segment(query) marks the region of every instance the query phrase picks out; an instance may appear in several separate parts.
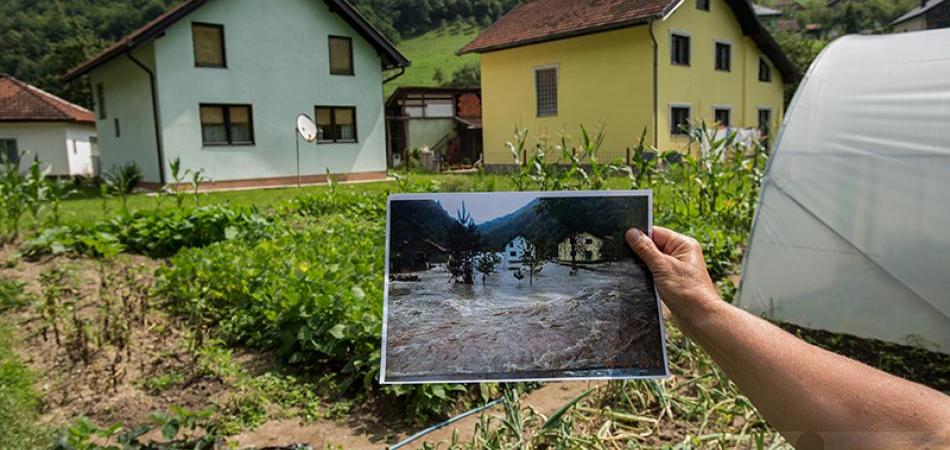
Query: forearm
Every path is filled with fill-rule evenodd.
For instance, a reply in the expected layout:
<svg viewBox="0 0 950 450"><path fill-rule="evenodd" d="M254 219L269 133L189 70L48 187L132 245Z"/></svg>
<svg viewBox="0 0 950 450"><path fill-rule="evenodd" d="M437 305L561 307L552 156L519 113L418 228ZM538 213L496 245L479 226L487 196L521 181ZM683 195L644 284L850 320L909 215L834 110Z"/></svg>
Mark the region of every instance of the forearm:
<svg viewBox="0 0 950 450"><path fill-rule="evenodd" d="M764 320L732 306L716 298L706 298L698 301L680 302L669 305L681 328L704 348L757 407L767 420L793 442L804 432L817 432L828 444L837 443L829 447L893 448L898 445L922 448L941 439L948 439L946 424L950 424L950 398L926 387L897 378L860 363L810 345Z"/></svg>

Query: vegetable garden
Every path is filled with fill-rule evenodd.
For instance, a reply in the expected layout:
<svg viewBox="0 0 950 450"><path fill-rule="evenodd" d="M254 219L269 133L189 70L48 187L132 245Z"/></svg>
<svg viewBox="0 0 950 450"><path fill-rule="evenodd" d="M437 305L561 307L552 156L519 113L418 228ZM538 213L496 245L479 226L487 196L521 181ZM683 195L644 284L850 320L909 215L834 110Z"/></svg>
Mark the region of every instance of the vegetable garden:
<svg viewBox="0 0 950 450"><path fill-rule="evenodd" d="M247 193L249 201L234 193L198 193L201 175L194 176L194 191L153 196L128 195L129 183L117 179L91 200L70 199L70 186L44 176L38 163L26 174L7 169L0 184L5 267L0 274L0 309L4 315L0 336L0 417L9 411L23 412L1 426L0 448L215 448L274 419L347 422L348 418L377 423L374 441L380 448L434 422L500 397L500 410L479 417L472 430L441 442L411 444L431 448L786 448L786 444L702 350L670 324L668 342L672 377L666 380L595 383L554 411L541 411L521 402L527 393L544 388L536 384L379 386L378 382L381 339L386 192L593 189L654 189L655 223L690 234L702 242L710 271L725 300L731 301L768 154L762 146L742 147L728 139L716 141L701 158L637 146L630 165L597 159L603 136L582 130L579 140L529 146L526 132L518 133L509 148L519 169L510 175L439 176L397 173L395 183L311 188L306 190ZM894 345L795 329L809 340L945 391L950 390L949 357L919 347ZM134 412L96 411L41 385L69 386L69 381L53 377L52 370L94 384L101 395L153 400L162 410ZM44 349L44 355L21 356L29 344ZM87 211L101 201L99 215Z"/></svg>

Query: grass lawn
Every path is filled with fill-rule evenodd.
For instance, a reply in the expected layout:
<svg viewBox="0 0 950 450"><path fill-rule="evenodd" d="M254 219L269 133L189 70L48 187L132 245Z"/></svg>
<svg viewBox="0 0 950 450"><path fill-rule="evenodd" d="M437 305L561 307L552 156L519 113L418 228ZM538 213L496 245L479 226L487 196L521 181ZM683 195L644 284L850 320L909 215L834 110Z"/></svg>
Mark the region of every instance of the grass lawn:
<svg viewBox="0 0 950 450"><path fill-rule="evenodd" d="M0 449L20 449L41 448L41 444L48 438L43 430L34 423L39 416L40 399L32 387L33 379L32 375L13 350L13 338L10 324L3 320L0 324ZM3 288L0 296L12 295L11 289ZM0 299L0 308L13 299ZM10 282L4 279L0 281L6 287Z"/></svg>
<svg viewBox="0 0 950 450"><path fill-rule="evenodd" d="M479 28L470 24L456 23L418 36L401 41L397 48L412 62L404 75L385 85L385 93L387 97L399 86L436 86L433 76L437 67L441 69L447 80L451 78L454 71L467 63L479 63L478 55L471 54L460 57L456 55L457 51L473 39L479 33Z"/></svg>

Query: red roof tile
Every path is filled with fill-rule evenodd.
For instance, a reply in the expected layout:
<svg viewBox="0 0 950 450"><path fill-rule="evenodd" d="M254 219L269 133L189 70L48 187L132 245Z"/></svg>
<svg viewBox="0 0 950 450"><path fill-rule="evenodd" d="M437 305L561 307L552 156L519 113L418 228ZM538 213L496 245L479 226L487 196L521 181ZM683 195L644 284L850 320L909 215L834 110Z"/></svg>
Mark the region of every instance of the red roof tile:
<svg viewBox="0 0 950 450"><path fill-rule="evenodd" d="M0 75L0 121L62 121L88 123L93 124L95 120L93 112L9 76Z"/></svg>
<svg viewBox="0 0 950 450"><path fill-rule="evenodd" d="M618 28L644 22L652 16L660 15L676 3L669 0L531 0L523 3L513 9L462 49L460 53L480 52L516 46L601 30Z"/></svg>

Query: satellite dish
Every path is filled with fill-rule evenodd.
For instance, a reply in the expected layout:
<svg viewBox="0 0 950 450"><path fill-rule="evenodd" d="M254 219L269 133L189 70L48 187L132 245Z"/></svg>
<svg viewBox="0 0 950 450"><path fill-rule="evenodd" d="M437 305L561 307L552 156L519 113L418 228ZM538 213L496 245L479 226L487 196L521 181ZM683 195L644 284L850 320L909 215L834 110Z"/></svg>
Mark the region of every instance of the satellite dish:
<svg viewBox="0 0 950 450"><path fill-rule="evenodd" d="M305 114L301 114L297 116L296 125L297 131L304 140L308 142L313 142L317 137L317 128L314 122Z"/></svg>

